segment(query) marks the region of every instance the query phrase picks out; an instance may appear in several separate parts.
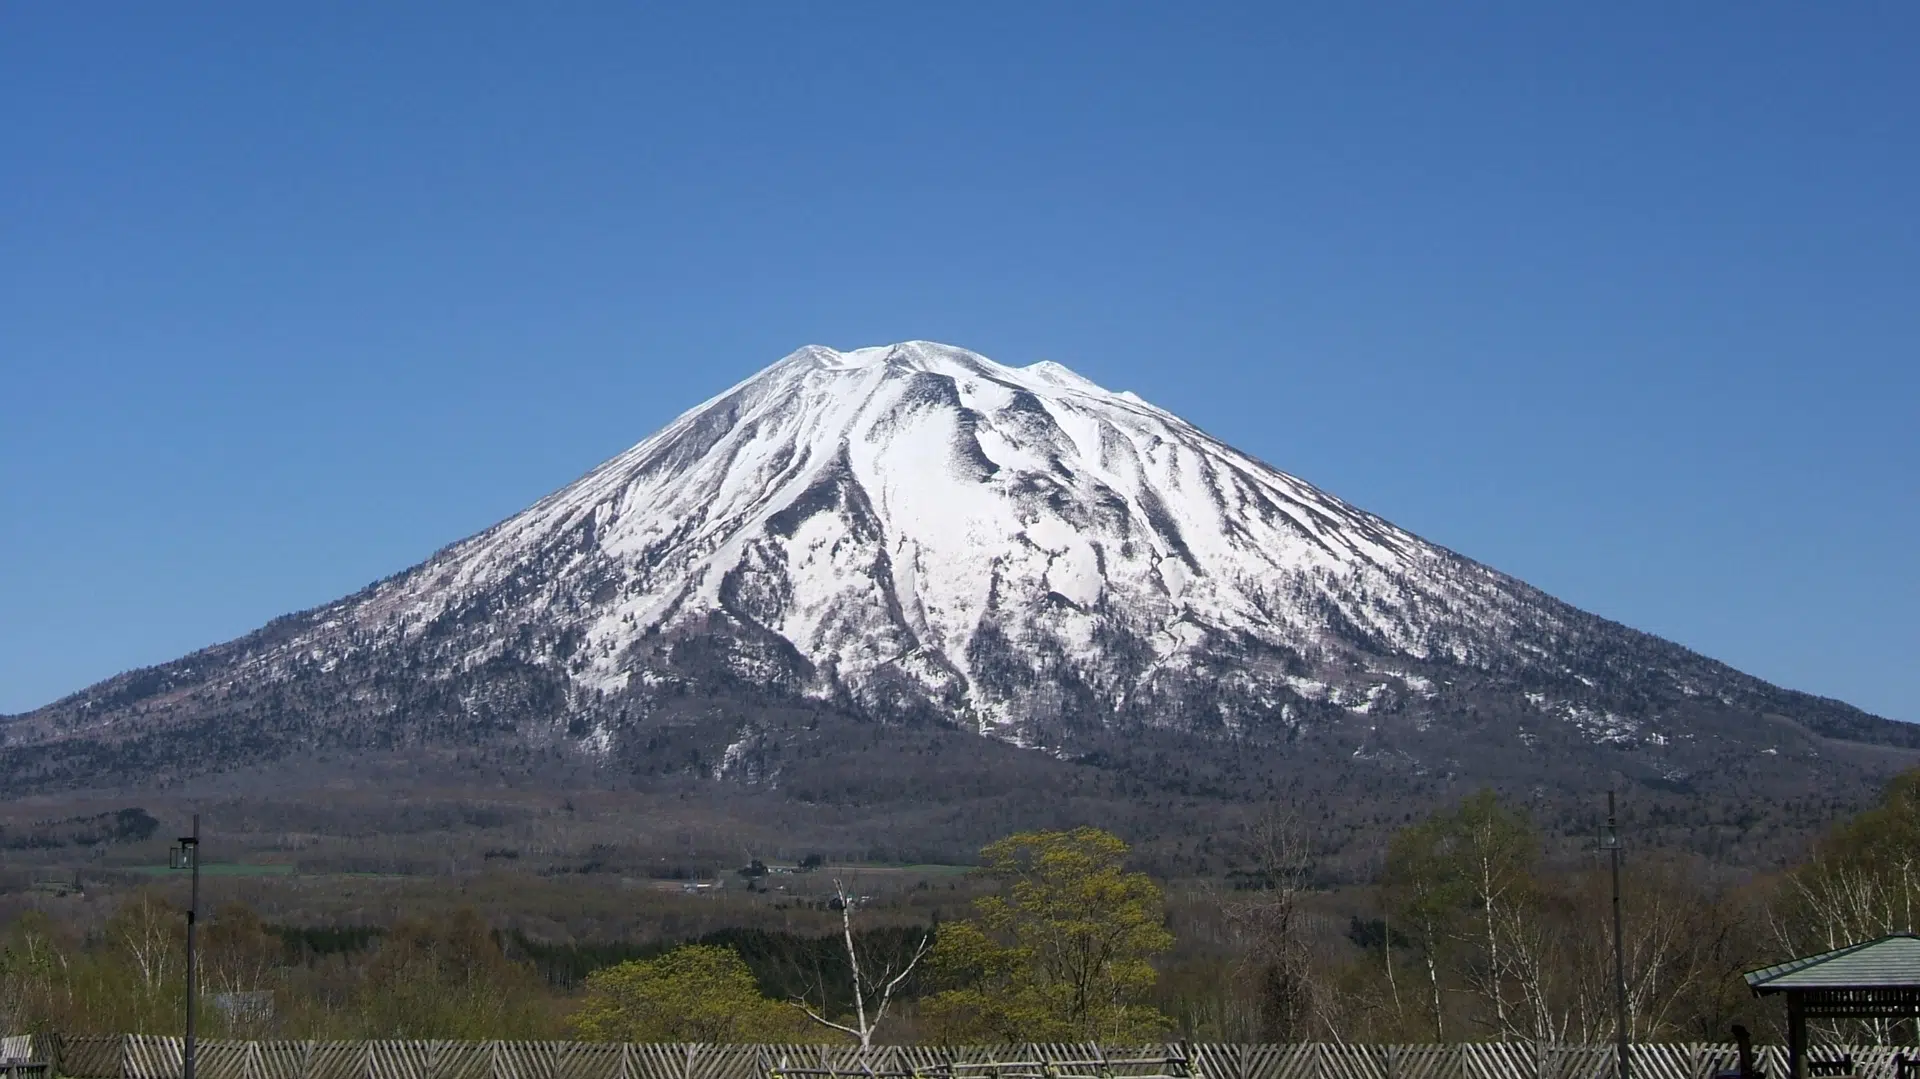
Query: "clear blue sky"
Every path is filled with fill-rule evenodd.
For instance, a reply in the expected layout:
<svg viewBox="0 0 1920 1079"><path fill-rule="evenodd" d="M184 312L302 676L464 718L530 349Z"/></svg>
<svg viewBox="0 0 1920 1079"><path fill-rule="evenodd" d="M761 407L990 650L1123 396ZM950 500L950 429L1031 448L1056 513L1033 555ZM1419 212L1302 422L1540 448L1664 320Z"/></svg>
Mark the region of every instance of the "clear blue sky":
<svg viewBox="0 0 1920 1079"><path fill-rule="evenodd" d="M125 668L162 661L359 587L525 506L724 386L807 342L847 347L931 337L1019 365L1047 357L1163 405L1281 468L1566 599L1784 684L1920 721L1920 480L1920 9L1911 4L1625 4L1139 6L1060 4L896 4L557 5L12 3L0 8L0 711L23 711Z"/></svg>

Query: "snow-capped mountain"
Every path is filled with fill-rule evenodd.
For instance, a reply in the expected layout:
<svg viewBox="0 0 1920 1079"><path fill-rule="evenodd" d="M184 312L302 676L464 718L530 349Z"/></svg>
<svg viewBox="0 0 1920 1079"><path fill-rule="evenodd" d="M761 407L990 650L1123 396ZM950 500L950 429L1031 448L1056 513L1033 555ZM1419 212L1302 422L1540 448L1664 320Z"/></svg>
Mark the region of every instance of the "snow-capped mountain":
<svg viewBox="0 0 1920 1079"><path fill-rule="evenodd" d="M1242 695L1214 718L1229 728L1285 719L1290 697L1326 698L1332 687L1294 669L1316 669L1346 641L1375 641L1381 654L1470 663L1517 630L1560 632L1556 619L1508 582L1238 452L1130 394L1108 392L1052 362L1011 369L956 348L913 343L844 353L808 347L696 409L580 481L343 610L341 621L380 643L414 641L480 596L498 603L488 620L515 625L562 622L573 639L562 662L577 689L617 693L648 673L637 643L723 617L751 628L802 663L753 675L791 680L798 692L885 708L906 695L986 733L1026 742L1068 706L1065 681L1093 720L1191 676L1224 646L1243 656ZM508 647L507 637L489 632L449 662L471 667Z"/></svg>
<svg viewBox="0 0 1920 1079"><path fill-rule="evenodd" d="M155 747L154 733L191 725L270 757L323 739L386 745L512 735L610 762L663 753L667 714L685 715L689 698L733 701L685 753L691 769L752 779L776 779L781 738L739 701L786 702L880 723L932 721L1066 757L1132 732L1174 732L1213 745L1335 745L1351 766L1460 772L1463 738L1525 752L1602 750L1665 782L1682 783L1726 752L1818 753L1829 738L1915 746L1915 729L1768 685L1668 643L1586 614L1272 468L1129 393L1109 391L1052 362L1009 368L957 347L918 342L843 352L808 346L707 402L528 510L358 594L161 668L130 673L0 727L13 772L79 781L101 758L52 745Z"/></svg>

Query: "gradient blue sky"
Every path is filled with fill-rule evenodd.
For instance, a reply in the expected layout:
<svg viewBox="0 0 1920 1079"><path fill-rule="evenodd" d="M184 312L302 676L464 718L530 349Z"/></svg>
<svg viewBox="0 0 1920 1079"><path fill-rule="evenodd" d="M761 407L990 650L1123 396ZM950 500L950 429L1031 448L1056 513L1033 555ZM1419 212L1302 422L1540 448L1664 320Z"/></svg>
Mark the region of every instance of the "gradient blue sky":
<svg viewBox="0 0 1920 1079"><path fill-rule="evenodd" d="M644 12L639 5L204 4L0 5L0 712L27 710L128 667L162 661L359 587L525 506L724 386L810 341L842 348L930 337L1020 365L1046 357L1163 405L1285 470L1588 609L1665 636L1777 682L1919 721L1920 526L1920 8L1910 4L1121 5L1064 4L726 4Z"/></svg>

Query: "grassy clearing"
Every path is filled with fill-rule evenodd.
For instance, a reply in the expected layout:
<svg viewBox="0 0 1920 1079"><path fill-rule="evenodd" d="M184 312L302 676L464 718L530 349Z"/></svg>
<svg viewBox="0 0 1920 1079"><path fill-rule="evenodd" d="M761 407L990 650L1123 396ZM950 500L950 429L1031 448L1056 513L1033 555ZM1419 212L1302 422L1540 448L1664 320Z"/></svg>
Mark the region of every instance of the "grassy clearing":
<svg viewBox="0 0 1920 1079"><path fill-rule="evenodd" d="M203 863L200 867L202 876L223 877L286 876L296 873L296 867L290 864ZM153 876L164 876L182 872L166 866L137 866L126 867L126 871Z"/></svg>

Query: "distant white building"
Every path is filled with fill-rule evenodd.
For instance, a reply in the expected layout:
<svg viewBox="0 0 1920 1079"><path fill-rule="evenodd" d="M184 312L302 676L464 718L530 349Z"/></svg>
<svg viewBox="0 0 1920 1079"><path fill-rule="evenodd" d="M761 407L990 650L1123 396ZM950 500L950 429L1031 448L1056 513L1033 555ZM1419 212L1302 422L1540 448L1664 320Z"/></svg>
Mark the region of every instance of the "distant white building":
<svg viewBox="0 0 1920 1079"><path fill-rule="evenodd" d="M258 990L215 994L210 998L213 1005L230 1023L239 1024L268 1022L274 1017L275 1011L272 991Z"/></svg>

